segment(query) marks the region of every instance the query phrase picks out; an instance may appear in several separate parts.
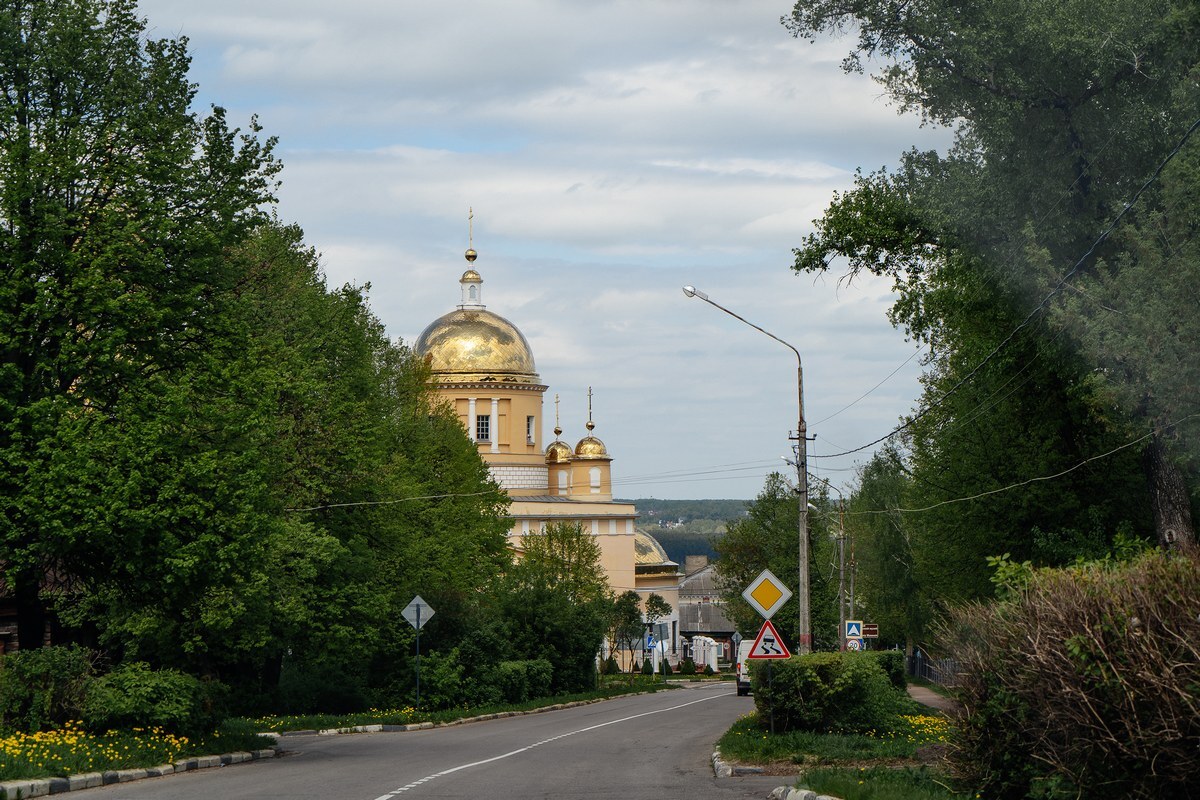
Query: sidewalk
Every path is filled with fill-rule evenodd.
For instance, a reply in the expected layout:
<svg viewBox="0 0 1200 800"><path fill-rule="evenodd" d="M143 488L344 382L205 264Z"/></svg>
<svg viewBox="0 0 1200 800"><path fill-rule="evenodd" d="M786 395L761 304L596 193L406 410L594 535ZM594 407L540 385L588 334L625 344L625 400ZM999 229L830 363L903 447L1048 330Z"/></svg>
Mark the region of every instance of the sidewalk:
<svg viewBox="0 0 1200 800"><path fill-rule="evenodd" d="M908 694L918 702L948 714L953 714L958 710L959 706L955 700L945 697L930 689L920 686L908 685L907 690Z"/></svg>

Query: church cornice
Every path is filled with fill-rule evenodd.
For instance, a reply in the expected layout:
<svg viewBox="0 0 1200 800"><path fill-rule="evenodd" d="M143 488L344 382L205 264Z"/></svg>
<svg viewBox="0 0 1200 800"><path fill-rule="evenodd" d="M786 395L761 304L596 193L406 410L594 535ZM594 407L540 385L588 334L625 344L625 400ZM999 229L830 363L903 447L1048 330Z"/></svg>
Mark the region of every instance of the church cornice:
<svg viewBox="0 0 1200 800"><path fill-rule="evenodd" d="M437 387L447 389L497 389L536 392L541 393L547 391L548 385L535 384L498 380L449 380L437 378Z"/></svg>

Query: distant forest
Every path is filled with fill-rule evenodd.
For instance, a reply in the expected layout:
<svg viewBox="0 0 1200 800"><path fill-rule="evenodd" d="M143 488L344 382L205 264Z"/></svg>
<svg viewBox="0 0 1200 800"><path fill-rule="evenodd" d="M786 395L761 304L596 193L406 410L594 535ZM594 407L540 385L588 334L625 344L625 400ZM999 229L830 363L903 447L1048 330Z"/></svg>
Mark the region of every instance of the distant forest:
<svg viewBox="0 0 1200 800"><path fill-rule="evenodd" d="M685 500L636 499L618 501L634 503L639 513L638 527L650 534L661 544L671 560L683 565L688 555L706 555L711 560L717 557L712 543L725 533L726 522L745 516L747 500L715 499Z"/></svg>

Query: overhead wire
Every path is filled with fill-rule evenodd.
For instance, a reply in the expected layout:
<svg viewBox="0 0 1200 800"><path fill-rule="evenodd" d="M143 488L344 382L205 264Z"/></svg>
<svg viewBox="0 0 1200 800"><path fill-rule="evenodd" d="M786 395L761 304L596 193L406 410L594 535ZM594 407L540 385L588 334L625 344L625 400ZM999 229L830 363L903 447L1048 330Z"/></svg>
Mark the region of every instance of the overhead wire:
<svg viewBox="0 0 1200 800"><path fill-rule="evenodd" d="M961 497L944 500L927 506L916 508L905 508L897 507L880 510L867 510L847 511L847 516L864 516L897 513L921 513L948 505L966 502L1006 492L1036 483L1051 481L1071 473L1095 461L1102 460L1143 442L1152 437L1177 426L1194 417L1200 417L1200 413L1191 413L1167 425L1154 429L1112 449L1104 453L1089 457L1070 467L1053 474L1033 477L997 488Z"/></svg>

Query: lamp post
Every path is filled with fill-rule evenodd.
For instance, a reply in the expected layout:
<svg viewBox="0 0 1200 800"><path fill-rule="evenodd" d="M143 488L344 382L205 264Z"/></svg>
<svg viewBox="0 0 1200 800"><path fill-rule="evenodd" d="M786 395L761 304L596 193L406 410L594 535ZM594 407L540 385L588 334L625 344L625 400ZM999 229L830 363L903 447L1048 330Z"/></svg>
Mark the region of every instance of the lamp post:
<svg viewBox="0 0 1200 800"><path fill-rule="evenodd" d="M797 348L766 330L710 299L708 295L692 286L684 286L683 291L686 296L698 298L755 329L790 349L797 358L798 420L795 440L798 497L798 589L796 593L798 605L798 640L796 650L797 654L809 654L812 648L809 578L809 546L807 534L808 493L807 486L807 442L803 395L803 376L801 356Z"/></svg>

